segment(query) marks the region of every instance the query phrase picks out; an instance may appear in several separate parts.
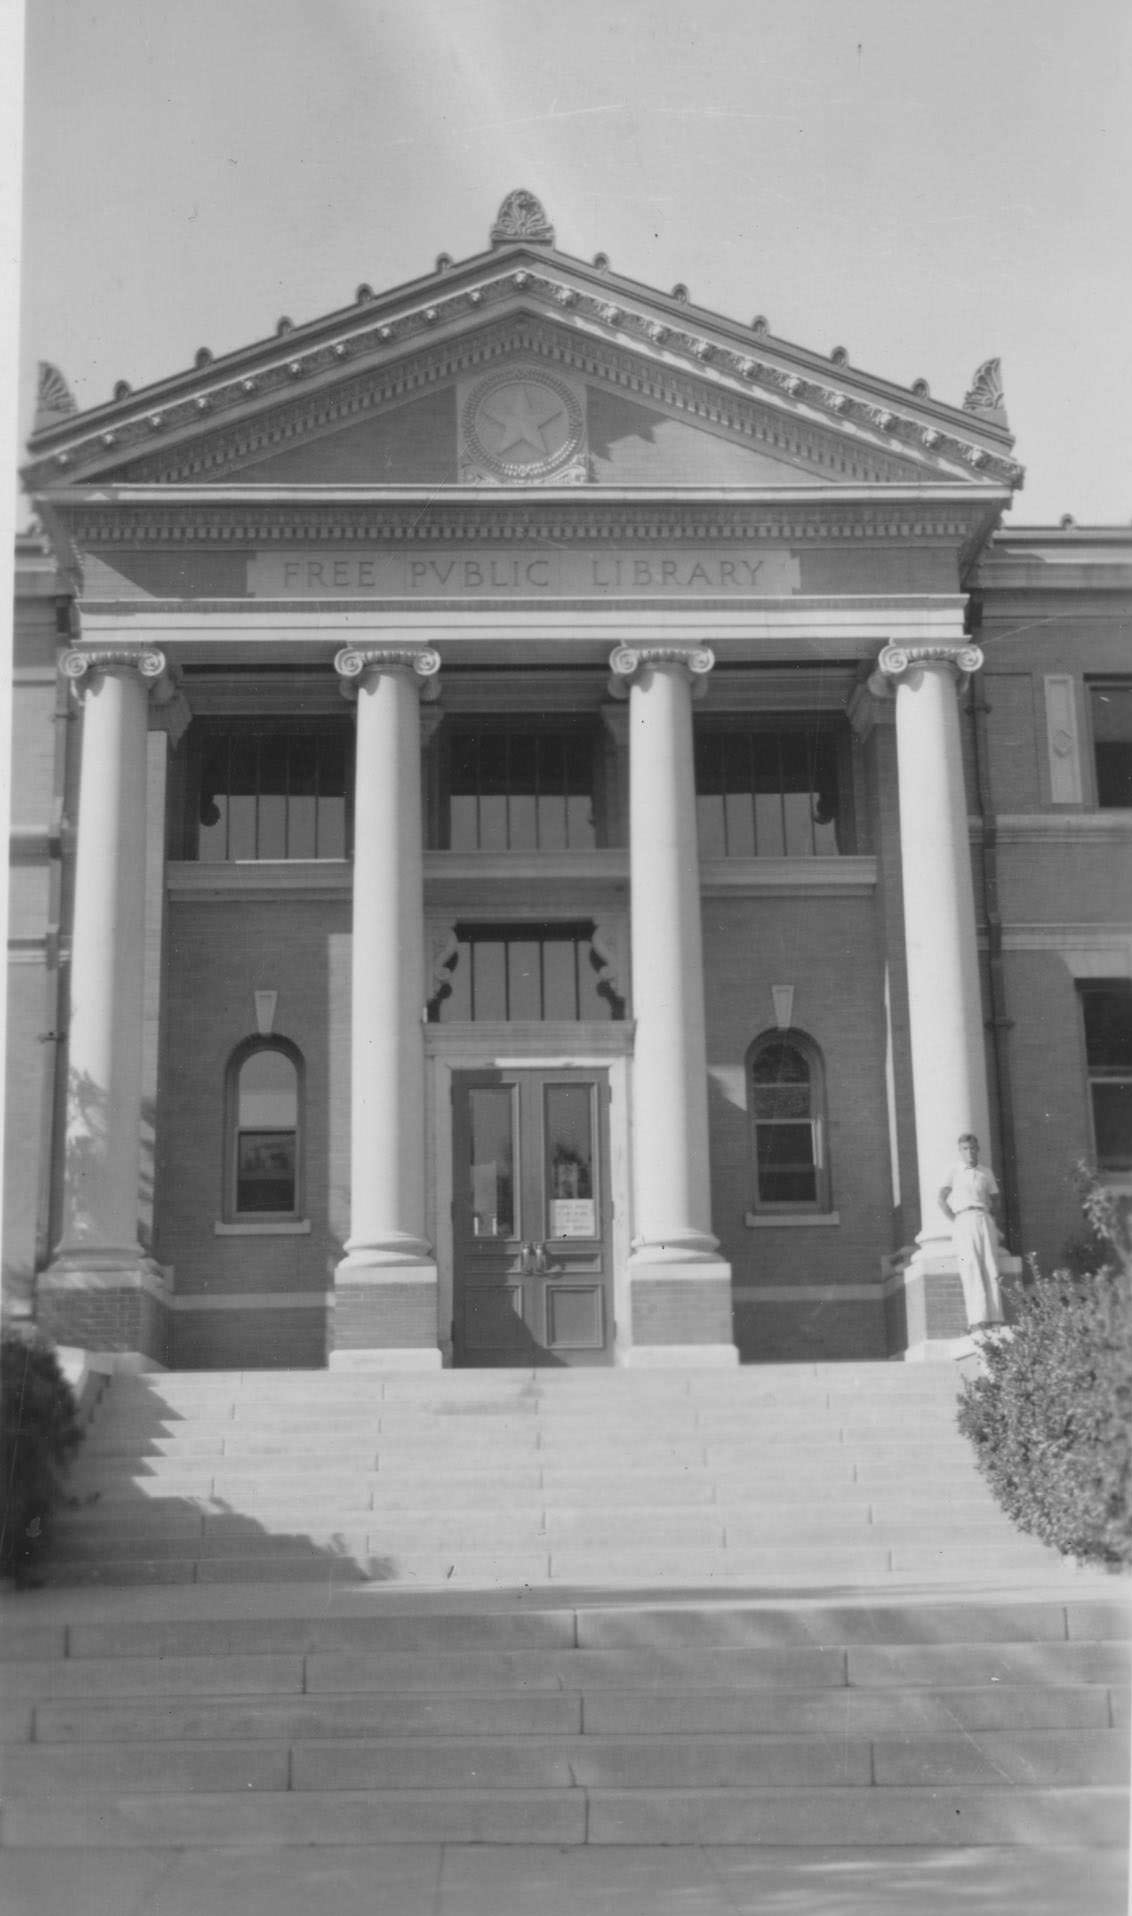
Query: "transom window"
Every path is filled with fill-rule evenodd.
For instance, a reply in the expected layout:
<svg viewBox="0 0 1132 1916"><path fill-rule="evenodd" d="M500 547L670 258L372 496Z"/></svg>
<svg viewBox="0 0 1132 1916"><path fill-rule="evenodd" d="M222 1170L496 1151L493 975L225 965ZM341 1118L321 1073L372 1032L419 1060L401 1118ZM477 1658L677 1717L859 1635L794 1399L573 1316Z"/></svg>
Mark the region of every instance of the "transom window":
<svg viewBox="0 0 1132 1916"><path fill-rule="evenodd" d="M229 1125L228 1210L233 1217L294 1217L298 1211L300 1073L298 1055L281 1041L255 1042L237 1052L229 1071Z"/></svg>
<svg viewBox="0 0 1132 1916"><path fill-rule="evenodd" d="M604 961L593 947L594 927L592 921L517 925L461 924L455 928L456 949L446 964L447 978L428 1006L429 1022L487 1022L616 1020L624 1017L624 1003L604 974Z"/></svg>
<svg viewBox="0 0 1132 1916"><path fill-rule="evenodd" d="M352 740L348 726L278 727L247 724L202 728L195 758L195 856L205 862L252 860L345 858L348 847L348 790Z"/></svg>
<svg viewBox="0 0 1132 1916"><path fill-rule="evenodd" d="M550 730L528 724L456 729L447 742L444 843L452 851L546 851L588 849L595 847L594 754L592 733L585 730Z"/></svg>
<svg viewBox="0 0 1132 1916"><path fill-rule="evenodd" d="M1132 808L1132 680L1092 681L1089 686L1097 795L1097 803L1100 808Z"/></svg>
<svg viewBox="0 0 1132 1916"><path fill-rule="evenodd" d="M754 1042L748 1057L749 1099L755 1166L755 1201L758 1209L827 1211L829 1186L824 1147L823 1077L818 1049L802 1033L769 1033Z"/></svg>
<svg viewBox="0 0 1132 1916"><path fill-rule="evenodd" d="M846 848L837 736L826 727L763 728L710 726L697 730L695 745L697 812L700 852L704 858L803 857L835 854Z"/></svg>
<svg viewBox="0 0 1132 1916"><path fill-rule="evenodd" d="M1116 980L1086 984L1081 988L1094 1148L1097 1167L1100 1171L1132 1171L1132 981Z"/></svg>

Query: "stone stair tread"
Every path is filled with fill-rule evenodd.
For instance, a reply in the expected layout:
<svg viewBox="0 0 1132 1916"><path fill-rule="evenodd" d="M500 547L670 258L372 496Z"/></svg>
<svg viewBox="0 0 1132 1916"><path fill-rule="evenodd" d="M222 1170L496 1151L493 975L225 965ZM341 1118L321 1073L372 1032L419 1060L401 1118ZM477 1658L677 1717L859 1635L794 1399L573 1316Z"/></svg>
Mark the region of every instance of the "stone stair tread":
<svg viewBox="0 0 1132 1916"><path fill-rule="evenodd" d="M931 1843L944 1845L1119 1846L1127 1843L1126 1794L1118 1788L984 1788L851 1787L617 1790L612 1789L313 1791L177 1794L125 1793L92 1802L15 1801L5 1811L5 1840L8 1845L72 1847L278 1846L434 1842L517 1844L787 1844L793 1846Z"/></svg>
<svg viewBox="0 0 1132 1916"><path fill-rule="evenodd" d="M0 1724L8 1787L0 1844L77 1850L458 1844L844 1846L1117 1844L1126 1828L1132 1622L1125 1581L1083 1580L999 1512L956 1426L954 1366L779 1364L734 1372L168 1373L111 1380L71 1480L77 1501L60 1515L41 1619L19 1615L0 1651Z"/></svg>

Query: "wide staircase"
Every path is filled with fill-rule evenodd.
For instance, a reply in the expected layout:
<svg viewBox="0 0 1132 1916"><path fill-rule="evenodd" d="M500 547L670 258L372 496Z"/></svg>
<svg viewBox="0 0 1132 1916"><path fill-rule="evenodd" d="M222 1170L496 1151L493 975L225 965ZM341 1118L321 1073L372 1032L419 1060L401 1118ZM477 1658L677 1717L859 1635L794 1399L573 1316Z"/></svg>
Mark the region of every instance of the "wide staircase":
<svg viewBox="0 0 1132 1916"><path fill-rule="evenodd" d="M956 1430L954 1367L843 1364L699 1372L469 1372L367 1376L267 1372L118 1377L106 1388L73 1476L74 1505L59 1524L49 1591L9 1604L3 1637L4 1845L59 1849L476 1844L578 1845L1123 1846L1127 1835L1129 1615L1124 1582L1084 1576L1012 1530L991 1501Z"/></svg>

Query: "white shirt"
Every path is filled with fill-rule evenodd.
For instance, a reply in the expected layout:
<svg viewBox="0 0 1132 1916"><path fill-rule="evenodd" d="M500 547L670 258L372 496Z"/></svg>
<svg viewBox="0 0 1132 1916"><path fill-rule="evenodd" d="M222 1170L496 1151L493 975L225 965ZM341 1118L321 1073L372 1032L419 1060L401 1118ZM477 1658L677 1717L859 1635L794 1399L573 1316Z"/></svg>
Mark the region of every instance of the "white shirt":
<svg viewBox="0 0 1132 1916"><path fill-rule="evenodd" d="M950 1171L944 1185L951 1208L956 1213L972 1208L990 1211L992 1198L997 1196L999 1187L990 1168L982 1164L969 1165L960 1160Z"/></svg>

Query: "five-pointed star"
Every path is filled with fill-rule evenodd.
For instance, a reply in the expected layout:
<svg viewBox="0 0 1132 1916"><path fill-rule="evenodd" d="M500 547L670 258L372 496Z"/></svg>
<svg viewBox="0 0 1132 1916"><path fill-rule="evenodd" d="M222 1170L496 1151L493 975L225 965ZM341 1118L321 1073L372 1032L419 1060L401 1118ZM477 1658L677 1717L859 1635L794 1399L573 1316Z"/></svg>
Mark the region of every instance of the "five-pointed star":
<svg viewBox="0 0 1132 1916"><path fill-rule="evenodd" d="M532 398L531 389L524 384L504 389L493 402L483 407L484 416L500 429L501 437L495 452L501 455L520 445L528 446L542 459L548 451L542 429L563 413L562 405L548 396L544 399Z"/></svg>

